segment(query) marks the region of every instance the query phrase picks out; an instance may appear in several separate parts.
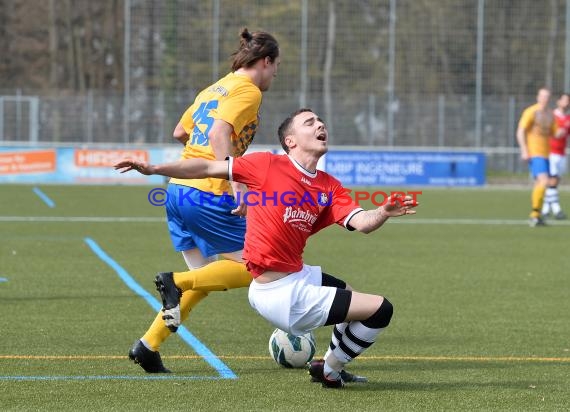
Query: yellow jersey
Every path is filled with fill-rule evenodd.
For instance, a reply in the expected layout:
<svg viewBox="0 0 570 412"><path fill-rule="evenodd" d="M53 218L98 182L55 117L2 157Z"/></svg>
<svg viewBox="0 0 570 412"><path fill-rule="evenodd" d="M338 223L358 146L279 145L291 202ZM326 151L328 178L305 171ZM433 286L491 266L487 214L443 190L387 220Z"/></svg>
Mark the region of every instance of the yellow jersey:
<svg viewBox="0 0 570 412"><path fill-rule="evenodd" d="M549 146L549 138L557 133L557 126L554 115L551 109L540 110L538 103L525 109L521 117L518 127L525 130L527 146L529 157L541 157L548 158L550 149Z"/></svg>
<svg viewBox="0 0 570 412"><path fill-rule="evenodd" d="M231 138L233 148L232 157L240 157L245 152L255 136L259 123L259 112L262 96L261 90L256 86L248 76L234 73L230 73L199 93L194 102L185 112L179 122L189 136L182 153L181 159L200 158L215 160L215 155L209 140L209 132L215 119L220 119L234 126ZM185 179L171 178L171 183L192 187L218 195L231 192L228 180L214 178L194 179Z"/></svg>

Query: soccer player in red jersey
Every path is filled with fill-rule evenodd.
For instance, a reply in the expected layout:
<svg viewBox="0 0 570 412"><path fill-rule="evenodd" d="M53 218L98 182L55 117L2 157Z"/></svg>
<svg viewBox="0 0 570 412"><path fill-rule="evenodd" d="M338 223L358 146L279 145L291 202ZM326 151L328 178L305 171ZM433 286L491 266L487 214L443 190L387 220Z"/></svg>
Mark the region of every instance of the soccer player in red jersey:
<svg viewBox="0 0 570 412"><path fill-rule="evenodd" d="M565 174L566 168L566 158L565 154L570 126L570 115L568 111L570 104L570 95L564 92L557 101L557 107L554 111L555 119L559 129L565 130L559 138L553 136L549 138L550 151L549 156L549 177L548 186L546 190L542 211L542 215L545 217L551 213L557 220L566 219L566 214L563 212L559 202L558 187L561 175Z"/></svg>
<svg viewBox="0 0 570 412"><path fill-rule="evenodd" d="M313 381L321 382L324 387L342 388L346 379L345 365L373 344L382 330L388 326L393 312L392 304L385 297L355 291L343 281L328 274L323 274L320 267L305 265L302 255L307 239L320 230L335 223L348 229L368 233L380 228L389 218L414 213L415 201L410 197L391 198L387 203L373 210L364 210L350 198L340 182L329 174L316 169L318 159L327 152L328 132L322 119L309 109L300 109L285 120L278 129L279 139L286 154L256 153L222 161L191 159L160 165L151 165L126 159L116 164L115 168L123 172L134 170L146 175L154 174L182 178L219 177L246 184L250 194L244 252L246 266L254 279L249 288L249 303L259 314L280 329L298 335L326 325L335 325L329 348L323 359L312 361L309 370ZM179 304L179 294L184 288L183 272L164 276L164 287L160 290L166 320L177 317L176 308Z"/></svg>

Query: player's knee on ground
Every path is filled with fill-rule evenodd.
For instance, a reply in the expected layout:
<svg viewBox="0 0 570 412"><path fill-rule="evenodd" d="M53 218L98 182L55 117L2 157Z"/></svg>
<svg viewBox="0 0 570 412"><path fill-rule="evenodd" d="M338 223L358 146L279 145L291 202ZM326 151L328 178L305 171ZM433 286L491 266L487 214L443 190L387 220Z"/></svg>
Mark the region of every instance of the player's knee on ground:
<svg viewBox="0 0 570 412"><path fill-rule="evenodd" d="M388 326L390 322L391 318L393 314L393 305L384 297L381 305L378 310L367 319L362 321L363 325L369 328L376 329L384 328Z"/></svg>

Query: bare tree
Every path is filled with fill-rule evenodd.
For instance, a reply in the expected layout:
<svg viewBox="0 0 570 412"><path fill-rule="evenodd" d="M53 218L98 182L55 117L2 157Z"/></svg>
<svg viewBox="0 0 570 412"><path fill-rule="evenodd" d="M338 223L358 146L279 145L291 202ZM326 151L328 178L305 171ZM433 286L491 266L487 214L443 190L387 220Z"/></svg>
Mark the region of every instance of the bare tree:
<svg viewBox="0 0 570 412"><path fill-rule="evenodd" d="M558 0L550 0L550 7L551 11L549 25L550 30L549 31L548 46L547 51L545 73L545 85L551 89L553 85L554 63L556 43L556 39L558 30Z"/></svg>
<svg viewBox="0 0 570 412"><path fill-rule="evenodd" d="M328 127L330 135L333 135L332 126L333 113L332 112L331 74L332 70L336 30L336 23L335 2L330 0L328 10L327 40L326 49L326 54L323 75L323 94L325 113L325 118L331 121Z"/></svg>
<svg viewBox="0 0 570 412"><path fill-rule="evenodd" d="M74 24L72 32L72 39L73 53L75 57L75 63L77 67L77 88L81 93L85 92L85 84L84 57L85 53L84 53L81 39L83 28Z"/></svg>
<svg viewBox="0 0 570 412"><path fill-rule="evenodd" d="M50 69L49 85L52 90L57 89L58 83L58 70L57 59L58 43L57 22L55 6L55 0L49 0L49 47Z"/></svg>

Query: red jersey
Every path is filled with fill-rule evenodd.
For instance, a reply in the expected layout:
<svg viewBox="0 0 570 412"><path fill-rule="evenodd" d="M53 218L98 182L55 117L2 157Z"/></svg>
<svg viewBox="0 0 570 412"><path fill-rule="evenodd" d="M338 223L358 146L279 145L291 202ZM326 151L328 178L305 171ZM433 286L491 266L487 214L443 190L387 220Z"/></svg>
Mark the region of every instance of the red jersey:
<svg viewBox="0 0 570 412"><path fill-rule="evenodd" d="M564 155L569 134L567 130L562 137L558 138L550 137L549 140L550 148L550 152L555 154ZM554 109L554 115L559 129L561 128L568 129L570 126L570 114L566 114L558 109Z"/></svg>
<svg viewBox="0 0 570 412"><path fill-rule="evenodd" d="M247 226L245 238L244 257L248 269L255 278L268 270L291 273L300 271L303 265L302 256L308 237L320 230L335 223L346 227L351 217L362 209L349 195L338 180L326 173L318 170L314 173L307 171L288 155L277 155L266 152L259 152L236 158L230 158L229 173L230 180L246 184L249 190L240 200L248 205Z"/></svg>

